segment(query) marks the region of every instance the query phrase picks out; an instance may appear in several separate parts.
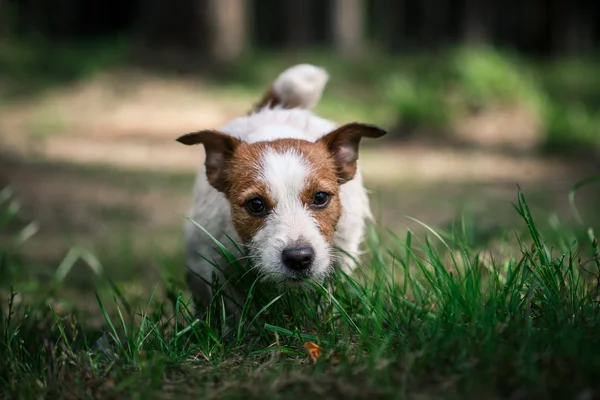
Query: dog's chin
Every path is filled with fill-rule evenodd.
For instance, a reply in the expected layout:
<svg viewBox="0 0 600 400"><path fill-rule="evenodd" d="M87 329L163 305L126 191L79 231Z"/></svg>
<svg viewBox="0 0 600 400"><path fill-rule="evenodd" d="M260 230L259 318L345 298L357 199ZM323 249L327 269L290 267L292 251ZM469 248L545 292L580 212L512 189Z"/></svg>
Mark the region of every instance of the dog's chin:
<svg viewBox="0 0 600 400"><path fill-rule="evenodd" d="M280 283L282 286L289 287L293 287L304 286L310 279L311 278L306 278L295 276L287 276L289 277L284 277Z"/></svg>
<svg viewBox="0 0 600 400"><path fill-rule="evenodd" d="M329 269L324 273L315 268L311 268L300 272L289 269L281 265L280 270L281 272L274 274L267 274L263 275L263 282L269 282L284 286L296 287L305 285L310 286L311 283L317 283L323 281L330 273Z"/></svg>
<svg viewBox="0 0 600 400"><path fill-rule="evenodd" d="M271 280L277 284L283 286L293 286L291 287L302 286L319 280L314 272L307 271L300 273L293 271L283 269L281 274L279 274Z"/></svg>
<svg viewBox="0 0 600 400"><path fill-rule="evenodd" d="M312 268L302 272L293 271L288 269L282 274L282 284L289 286L300 286L305 285L310 286L311 283L319 283L325 280L327 276L329 276L331 272L329 267L325 272L315 268Z"/></svg>

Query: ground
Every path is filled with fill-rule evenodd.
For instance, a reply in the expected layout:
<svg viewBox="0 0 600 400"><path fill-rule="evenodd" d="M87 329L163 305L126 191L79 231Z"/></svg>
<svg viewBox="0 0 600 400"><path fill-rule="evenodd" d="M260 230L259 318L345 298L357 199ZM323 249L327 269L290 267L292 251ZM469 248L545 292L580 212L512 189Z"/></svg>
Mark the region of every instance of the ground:
<svg viewBox="0 0 600 400"><path fill-rule="evenodd" d="M181 146L173 140L182 133L217 126L246 111L260 96L260 86L241 88L194 77L167 77L132 69L111 71L3 104L0 108L0 187L9 186L20 204L22 224L33 220L39 229L20 254L27 271L21 271L41 282L50 281L72 246L89 250L102 264L102 275L115 281L129 297L147 299L153 286L169 277L181 282L184 269L182 250L182 215L187 211L194 174L202 160L202 149ZM339 94L328 100L327 94L317 112L341 122L353 120L378 124L392 132L383 143L364 143L360 159L379 228L391 230L402 238L408 230L423 233L427 230L408 216L434 227L447 227L464 215L472 222L476 245L495 249L500 232L524 225L511 203L517 202L518 188L523 190L540 225L553 226L554 214L565 224L574 222L568 192L579 180L600 172L597 159L544 154L538 150L540 132L536 121L520 108L494 108L456 122L453 139L422 136L401 140L394 137L394 110L385 105L359 107L362 100L348 101L348 107L335 107ZM55 303L85 309L96 316L94 327L103 325L94 294L99 278L81 262L68 276ZM347 395L355 390L351 380L339 381L325 377L312 381L301 373L297 377L290 369L270 388L279 394L308 384L307 393L335 393ZM580 211L588 216L597 206L599 191L585 188L577 196ZM216 379L239 361L234 356L209 373ZM428 397L437 397L444 386L422 391ZM7 244L15 232L8 230L0 238ZM228 385L217 387L211 396L228 391ZM241 386L240 393L252 393L252 387ZM271 369L270 360L264 359L261 368ZM366 393L377 394L374 385ZM236 385L246 379L243 372Z"/></svg>

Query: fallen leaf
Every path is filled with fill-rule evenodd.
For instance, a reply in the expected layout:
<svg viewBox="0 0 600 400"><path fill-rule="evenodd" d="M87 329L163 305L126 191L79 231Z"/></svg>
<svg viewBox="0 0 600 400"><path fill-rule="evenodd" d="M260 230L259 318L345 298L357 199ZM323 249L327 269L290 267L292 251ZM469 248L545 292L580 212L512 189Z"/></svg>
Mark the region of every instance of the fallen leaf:
<svg viewBox="0 0 600 400"><path fill-rule="evenodd" d="M321 348L316 344L313 342L309 341L304 343L304 347L313 362L316 362L320 355L320 352Z"/></svg>

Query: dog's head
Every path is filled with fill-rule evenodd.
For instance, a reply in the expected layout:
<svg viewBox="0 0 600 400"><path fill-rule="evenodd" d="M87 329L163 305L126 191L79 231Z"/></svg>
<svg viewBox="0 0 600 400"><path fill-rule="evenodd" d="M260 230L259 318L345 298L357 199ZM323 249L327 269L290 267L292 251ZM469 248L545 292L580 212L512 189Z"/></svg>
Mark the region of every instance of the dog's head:
<svg viewBox="0 0 600 400"><path fill-rule="evenodd" d="M337 224L342 211L339 195L340 185L354 178L357 166L359 144L362 137L377 138L383 136L386 131L374 126L356 123L352 123L340 127L314 142L292 139L282 139L268 142L246 143L221 132L209 130L192 133L179 137L178 141L186 145L203 144L206 152L205 166L208 181L216 189L225 194L230 203L233 224L239 236L248 250L254 264L265 277L277 281L299 278L321 278L329 274L332 262L332 246Z"/></svg>

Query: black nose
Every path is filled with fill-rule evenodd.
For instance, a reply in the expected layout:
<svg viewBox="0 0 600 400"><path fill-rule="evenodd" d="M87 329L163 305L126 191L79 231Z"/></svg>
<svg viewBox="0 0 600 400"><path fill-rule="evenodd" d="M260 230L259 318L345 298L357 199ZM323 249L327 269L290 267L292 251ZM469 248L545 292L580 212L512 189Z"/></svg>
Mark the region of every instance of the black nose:
<svg viewBox="0 0 600 400"><path fill-rule="evenodd" d="M315 256L313 248L308 246L302 247L296 247L284 249L282 252L282 261L288 268L299 271L307 269L311 266Z"/></svg>

